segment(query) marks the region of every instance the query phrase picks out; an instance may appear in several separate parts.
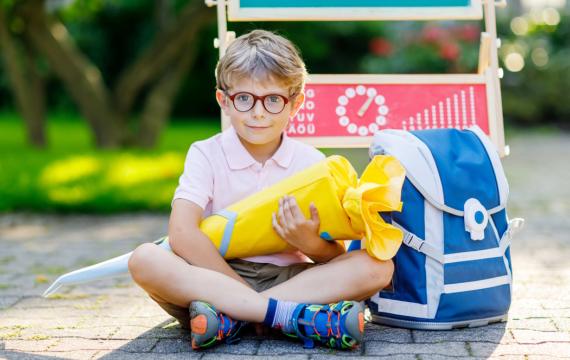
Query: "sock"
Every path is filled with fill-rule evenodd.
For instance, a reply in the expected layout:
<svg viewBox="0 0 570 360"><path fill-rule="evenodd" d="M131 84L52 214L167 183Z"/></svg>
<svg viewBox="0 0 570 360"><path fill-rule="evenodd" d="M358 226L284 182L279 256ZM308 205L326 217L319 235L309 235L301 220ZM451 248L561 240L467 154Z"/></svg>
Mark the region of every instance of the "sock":
<svg viewBox="0 0 570 360"><path fill-rule="evenodd" d="M285 301L277 300L270 298L266 315L263 323L267 326L280 329L284 332L288 333L292 333L294 331L291 320L294 311L298 303L294 302Z"/></svg>

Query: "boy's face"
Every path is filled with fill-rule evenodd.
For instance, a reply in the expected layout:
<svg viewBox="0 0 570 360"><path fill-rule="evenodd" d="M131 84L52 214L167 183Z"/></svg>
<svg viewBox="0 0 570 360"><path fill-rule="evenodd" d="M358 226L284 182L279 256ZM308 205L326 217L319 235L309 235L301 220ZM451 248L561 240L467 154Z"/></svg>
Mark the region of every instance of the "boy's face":
<svg viewBox="0 0 570 360"><path fill-rule="evenodd" d="M304 100L304 94L299 94L293 99L289 99L289 89L277 81L268 80L262 81L250 78L242 78L234 82L231 88L224 92L217 90L216 95L217 100L225 114L230 118L232 125L241 139L249 145L268 145L274 143L279 144L283 132L289 121L298 111ZM270 113L264 107L261 100L256 100L253 107L248 111L242 112L237 110L229 97L240 92L245 92L253 94L257 96L274 95L280 95L290 100L279 114Z"/></svg>

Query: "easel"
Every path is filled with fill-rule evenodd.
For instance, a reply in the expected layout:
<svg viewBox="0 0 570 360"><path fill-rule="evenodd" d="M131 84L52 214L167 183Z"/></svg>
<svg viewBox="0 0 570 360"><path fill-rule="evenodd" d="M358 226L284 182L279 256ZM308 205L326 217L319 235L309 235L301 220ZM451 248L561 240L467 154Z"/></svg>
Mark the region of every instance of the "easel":
<svg viewBox="0 0 570 360"><path fill-rule="evenodd" d="M367 147L371 141L373 131L378 128L404 128L410 130L426 128L451 127L461 128L476 123L485 129L502 156L508 155L509 149L505 146L500 81L502 74L498 61L498 49L500 42L497 37L495 7L506 7L506 0L475 0L465 1L469 5L462 7L439 7L435 5L401 8L393 7L371 8L339 8L284 7L240 8L240 0L206 0L207 6L217 6L218 36L213 45L219 49L220 58L224 53L229 43L236 37L235 33L227 29L228 14L231 21L296 21L317 20L321 21L344 20L356 21L361 20L403 20L484 19L485 29L481 34L478 72L473 74L411 75L310 75L307 84L307 92L314 88L313 93L335 93L358 85L365 88L386 86L399 87L406 93L420 93L434 86L445 88L454 93L428 104L422 109L409 116L393 119L394 124L378 121L379 125L358 126L345 119L340 119L340 124L344 129L315 130L313 124L313 133L308 133L304 127L303 133L296 133L294 126L290 135L319 147ZM319 127L326 121L336 120L334 113L321 116ZM229 125L228 119L222 118L222 129ZM479 98L473 95L479 87ZM340 128L335 121L330 127ZM341 118L342 109L336 113ZM377 99L378 104L382 104L382 99ZM416 1L420 3L430 3L425 1ZM260 3L272 3L272 0ZM289 0L291 4L297 0Z"/></svg>

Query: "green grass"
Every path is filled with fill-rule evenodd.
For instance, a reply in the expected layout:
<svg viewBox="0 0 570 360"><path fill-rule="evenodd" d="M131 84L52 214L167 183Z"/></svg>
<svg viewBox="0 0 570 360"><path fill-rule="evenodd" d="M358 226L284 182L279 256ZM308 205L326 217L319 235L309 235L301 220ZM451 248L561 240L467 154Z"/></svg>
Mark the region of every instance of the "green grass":
<svg viewBox="0 0 570 360"><path fill-rule="evenodd" d="M16 114L0 113L0 212L20 211L43 212L67 212L112 213L124 211L168 211L173 193L183 169L184 158L191 143L211 136L219 130L219 122L213 119L196 119L174 122L163 133L157 147L152 150L99 150L93 147L90 133L85 122L76 116L51 116L48 120L49 148L42 150L33 149L26 143L23 123Z"/></svg>

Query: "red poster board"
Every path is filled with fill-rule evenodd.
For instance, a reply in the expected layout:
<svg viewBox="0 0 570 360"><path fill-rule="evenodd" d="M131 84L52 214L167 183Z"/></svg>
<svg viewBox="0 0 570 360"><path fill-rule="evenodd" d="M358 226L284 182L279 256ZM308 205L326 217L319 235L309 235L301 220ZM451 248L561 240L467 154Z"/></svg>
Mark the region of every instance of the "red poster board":
<svg viewBox="0 0 570 360"><path fill-rule="evenodd" d="M393 77L380 78L372 76L318 75L312 77L305 89L306 98L303 107L292 120L287 131L288 135L323 147L368 146L374 133L379 130L388 128L410 130L449 128L461 129L477 124L485 133L490 134L490 125L487 89L482 76L464 76L452 78L448 76L443 79L448 83L442 83L441 77L426 76L397 76L401 83L392 83Z"/></svg>

